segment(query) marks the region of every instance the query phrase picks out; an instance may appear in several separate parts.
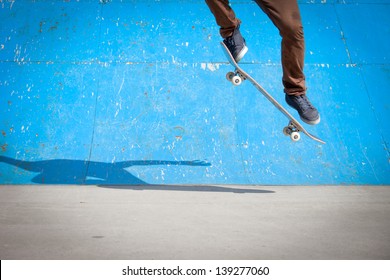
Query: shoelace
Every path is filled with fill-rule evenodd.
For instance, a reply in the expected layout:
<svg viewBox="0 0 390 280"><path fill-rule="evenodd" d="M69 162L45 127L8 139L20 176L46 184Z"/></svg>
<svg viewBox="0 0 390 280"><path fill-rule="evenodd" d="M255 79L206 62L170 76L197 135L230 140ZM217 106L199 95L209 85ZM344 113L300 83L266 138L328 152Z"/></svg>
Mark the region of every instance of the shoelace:
<svg viewBox="0 0 390 280"><path fill-rule="evenodd" d="M234 43L234 39L233 36L231 36L226 38L225 37L225 41L230 45Z"/></svg>
<svg viewBox="0 0 390 280"><path fill-rule="evenodd" d="M296 100L300 108L304 111L306 111L308 109L314 109L313 105L310 103L305 95L300 95L302 96L298 96L297 95Z"/></svg>

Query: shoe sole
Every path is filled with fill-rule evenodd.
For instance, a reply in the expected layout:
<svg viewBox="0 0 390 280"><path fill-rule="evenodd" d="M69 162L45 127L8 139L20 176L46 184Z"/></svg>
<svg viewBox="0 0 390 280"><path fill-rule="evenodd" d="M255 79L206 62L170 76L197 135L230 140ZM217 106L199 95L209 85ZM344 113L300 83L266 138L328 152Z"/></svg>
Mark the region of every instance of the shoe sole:
<svg viewBox="0 0 390 280"><path fill-rule="evenodd" d="M300 119L306 123L310 125L316 125L320 123L320 115L317 116L319 117L315 120L310 121L310 120L305 119L300 116Z"/></svg>
<svg viewBox="0 0 390 280"><path fill-rule="evenodd" d="M235 58L235 60L237 63L242 60L242 59L248 51L248 47L246 46L243 47L243 48Z"/></svg>

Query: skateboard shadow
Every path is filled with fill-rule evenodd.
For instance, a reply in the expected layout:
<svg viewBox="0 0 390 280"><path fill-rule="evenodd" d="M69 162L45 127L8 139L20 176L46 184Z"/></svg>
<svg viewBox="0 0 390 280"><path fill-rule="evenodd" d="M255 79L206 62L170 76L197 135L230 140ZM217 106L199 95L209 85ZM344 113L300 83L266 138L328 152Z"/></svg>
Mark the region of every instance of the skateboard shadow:
<svg viewBox="0 0 390 280"><path fill-rule="evenodd" d="M178 191L201 192L221 192L226 193L226 192L242 194L246 194L250 193L254 194L258 194L275 193L275 191L264 190L256 189L248 189L247 187L239 188L233 186L203 185L158 185L149 184L145 185L99 185L99 187L108 188L123 189L143 191L151 190L166 191Z"/></svg>
<svg viewBox="0 0 390 280"><path fill-rule="evenodd" d="M209 162L195 160L193 161L175 161L153 160L139 160L110 163L91 161L60 159L36 161L24 161L2 156L0 156L0 162L5 163L30 172L39 173L31 179L32 183L42 184L87 185L98 185L99 187L110 188L136 190L158 190L181 191L223 192L246 193L273 193L270 191L265 191L250 189L245 189L216 186L196 186L190 185L186 186L174 185L152 185L140 179L132 174L126 169L132 166L149 166L154 165L177 166L181 165L185 166L202 167L212 166Z"/></svg>

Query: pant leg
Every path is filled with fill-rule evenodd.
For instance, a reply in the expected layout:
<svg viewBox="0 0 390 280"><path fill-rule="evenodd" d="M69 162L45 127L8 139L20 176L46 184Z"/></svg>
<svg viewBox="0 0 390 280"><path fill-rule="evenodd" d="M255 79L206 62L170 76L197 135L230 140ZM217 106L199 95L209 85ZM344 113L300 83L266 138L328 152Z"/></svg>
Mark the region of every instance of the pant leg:
<svg viewBox="0 0 390 280"><path fill-rule="evenodd" d="M213 14L220 29L220 33L223 38L228 37L232 35L234 30L241 22L238 18L237 19L233 10L229 4L229 0L205 0L210 9Z"/></svg>
<svg viewBox="0 0 390 280"><path fill-rule="evenodd" d="M292 95L297 95L304 94L306 90L305 81L305 76L303 72L304 64L304 56L305 48L303 28L299 8L296 0L255 0L262 10L267 14L279 31L282 38L281 52L281 56L283 72L283 83L286 93Z"/></svg>

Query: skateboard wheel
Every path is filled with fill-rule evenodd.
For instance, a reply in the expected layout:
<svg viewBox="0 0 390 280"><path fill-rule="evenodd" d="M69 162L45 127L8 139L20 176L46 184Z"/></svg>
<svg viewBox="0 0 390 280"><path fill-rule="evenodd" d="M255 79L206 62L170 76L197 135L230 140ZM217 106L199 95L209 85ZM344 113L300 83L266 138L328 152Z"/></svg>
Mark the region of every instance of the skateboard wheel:
<svg viewBox="0 0 390 280"><path fill-rule="evenodd" d="M233 85L237 86L241 84L242 82L242 81L241 77L237 76L234 76L231 81L233 84Z"/></svg>
<svg viewBox="0 0 390 280"><path fill-rule="evenodd" d="M226 78L228 81L232 81L233 77L234 79L235 73L233 72L229 72L226 74Z"/></svg>
<svg viewBox="0 0 390 280"><path fill-rule="evenodd" d="M299 141L300 139L300 134L297 132L292 132L290 135L291 140L295 142Z"/></svg>
<svg viewBox="0 0 390 280"><path fill-rule="evenodd" d="M290 127L286 126L285 128L284 126L283 133L286 137L287 136L291 135L292 131Z"/></svg>

